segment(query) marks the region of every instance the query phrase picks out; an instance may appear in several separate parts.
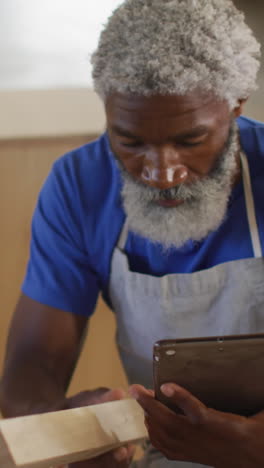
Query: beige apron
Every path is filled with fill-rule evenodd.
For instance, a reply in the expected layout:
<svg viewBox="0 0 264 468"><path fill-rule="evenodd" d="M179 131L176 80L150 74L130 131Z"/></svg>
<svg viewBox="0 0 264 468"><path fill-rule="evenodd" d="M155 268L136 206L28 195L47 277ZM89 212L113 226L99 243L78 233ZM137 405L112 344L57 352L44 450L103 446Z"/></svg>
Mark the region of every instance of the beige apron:
<svg viewBox="0 0 264 468"><path fill-rule="evenodd" d="M109 291L113 309L116 315L117 325L117 343L123 364L130 383L140 383L148 388L152 388L152 350L154 342L161 339L264 332L264 265L256 220L248 163L246 156L242 152L241 157L244 189L249 227L254 254L254 258L227 262L202 271L186 274L170 274L161 278L130 271L127 257L124 250L128 233L128 225L125 221L118 245L114 251L112 260ZM187 468L202 467L197 464L173 461L169 461L149 446L143 461L133 464L136 468Z"/></svg>

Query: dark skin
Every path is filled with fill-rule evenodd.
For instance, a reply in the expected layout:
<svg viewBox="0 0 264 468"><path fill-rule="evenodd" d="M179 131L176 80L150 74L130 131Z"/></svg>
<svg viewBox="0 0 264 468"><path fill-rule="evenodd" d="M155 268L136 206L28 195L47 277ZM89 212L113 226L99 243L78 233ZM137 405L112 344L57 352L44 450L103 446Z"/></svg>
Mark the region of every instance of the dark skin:
<svg viewBox="0 0 264 468"><path fill-rule="evenodd" d="M107 129L112 149L125 169L133 178L146 185L162 190L172 188L183 182L189 184L209 174L215 165L219 155L223 150L228 138L231 120L242 113L243 101L239 102L237 107L231 112L226 102L218 101L211 95L204 95L196 91L187 96L158 96L147 98L116 94L111 96L106 103ZM170 177L170 171L173 167L175 176Z"/></svg>
<svg viewBox="0 0 264 468"><path fill-rule="evenodd" d="M174 384L170 383L162 386L163 393L176 405L181 409L183 414L176 414L154 398L154 392L136 384L130 388L131 396L135 397L145 412L145 423L148 430L151 442L168 460L187 461L207 465L217 468L260 468L264 466L263 438L264 434L264 411L252 417L247 418L237 415L220 412L206 406L186 390Z"/></svg>
<svg viewBox="0 0 264 468"><path fill-rule="evenodd" d="M125 392L121 389L110 390L106 388L101 388L82 392L69 398L65 396L70 379L79 356L81 340L87 325L87 319L83 317L41 304L24 295L21 295L14 314L10 328L6 352L4 371L0 387L0 393L1 411L4 417L13 417L37 413L67 409L122 399L126 396ZM70 464L70 468L114 468L118 467L123 468L127 467L134 452L134 447L130 445L90 461Z"/></svg>
<svg viewBox="0 0 264 468"><path fill-rule="evenodd" d="M196 91L188 96L157 96L150 98L116 95L110 96L106 103L107 127L112 148L128 172L142 183L161 189L169 188L183 182L189 183L207 174L213 167L227 140L231 119L241 113L243 103L239 102L236 108L231 113L226 103L218 101L211 96L205 96ZM88 390L66 399L65 394L80 352L80 344L87 325L86 318L41 304L23 295L19 299L10 328L3 375L0 388L0 405L4 416L9 417L63 409L98 403L123 398L126 394L120 389L111 390L105 389ZM119 451L79 464L72 464L71 468L127 467L133 453L133 447L123 447ZM165 420L173 426L169 414L165 413ZM122 132L130 132L129 136L120 136L120 127ZM157 404L152 397L148 400L150 405ZM171 178L170 168L175 169Z"/></svg>

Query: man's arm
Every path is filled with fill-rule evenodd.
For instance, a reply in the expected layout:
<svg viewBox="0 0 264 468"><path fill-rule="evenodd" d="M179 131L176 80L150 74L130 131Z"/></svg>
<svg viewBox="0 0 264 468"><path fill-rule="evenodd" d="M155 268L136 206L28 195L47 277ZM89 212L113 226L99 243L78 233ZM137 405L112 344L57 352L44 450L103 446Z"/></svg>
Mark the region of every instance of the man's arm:
<svg viewBox="0 0 264 468"><path fill-rule="evenodd" d="M68 313L52 307L41 304L22 294L19 300L13 317L8 338L4 370L0 388L0 407L4 416L11 417L54 409L67 407L65 393L79 355L81 340L87 325L87 318L79 315Z"/></svg>
<svg viewBox="0 0 264 468"><path fill-rule="evenodd" d="M4 417L12 417L48 411L52 411L99 403L123 398L126 394L121 390L111 390L101 388L91 391L85 391L68 399L64 396L69 382L78 359L83 336L87 325L87 318L41 304L22 294L19 300L12 321L8 339L4 370L0 386L0 407ZM95 468L102 468L106 466L110 468L126 468L133 454L134 446L126 446L92 460L71 465L71 467Z"/></svg>

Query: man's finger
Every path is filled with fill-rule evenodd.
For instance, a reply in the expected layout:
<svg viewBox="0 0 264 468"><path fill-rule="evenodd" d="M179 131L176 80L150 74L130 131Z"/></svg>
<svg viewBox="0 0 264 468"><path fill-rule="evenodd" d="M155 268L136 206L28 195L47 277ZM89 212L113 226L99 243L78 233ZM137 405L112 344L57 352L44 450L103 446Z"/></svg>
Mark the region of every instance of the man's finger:
<svg viewBox="0 0 264 468"><path fill-rule="evenodd" d="M205 422L207 413L207 409L205 405L188 391L177 385L173 383L169 383L161 386L161 391L165 396L170 398L173 403L182 410L189 420L195 424Z"/></svg>
<svg viewBox="0 0 264 468"><path fill-rule="evenodd" d="M180 387L175 384L164 384L161 389L166 396L172 398L173 402L179 406L190 421L195 424L202 424L206 430L219 436L222 438L228 438L234 441L241 440L241 438L247 437L249 428L249 422L247 418L234 414L221 412L213 409L208 409L205 405L189 392L181 387Z"/></svg>
<svg viewBox="0 0 264 468"><path fill-rule="evenodd" d="M70 464L68 468L118 468L116 467L124 468L128 468L130 460L127 455L128 455L128 451L125 447L121 447L121 448L114 451L111 451L105 454L99 456L93 459L88 460L74 463ZM119 455L116 454L119 450Z"/></svg>
<svg viewBox="0 0 264 468"><path fill-rule="evenodd" d="M114 451L113 450L113 455L116 461L118 461L118 462L127 460L128 461L132 459L134 455L135 451L135 446L131 444L128 444L124 446L119 448Z"/></svg>
<svg viewBox="0 0 264 468"><path fill-rule="evenodd" d="M141 385L135 384L130 387L128 393L134 398L135 398L145 411L150 414L154 414L160 403L154 399L153 393Z"/></svg>
<svg viewBox="0 0 264 468"><path fill-rule="evenodd" d="M113 456L114 458L117 462L121 462L129 459L128 451L126 447L121 447L119 448L113 452Z"/></svg>
<svg viewBox="0 0 264 468"><path fill-rule="evenodd" d="M101 396L101 401L102 403L107 402L124 399L127 395L125 391L123 389L119 388L117 389L109 390Z"/></svg>
<svg viewBox="0 0 264 468"><path fill-rule="evenodd" d="M240 437L247 434L248 426L248 419L244 417L234 414L221 412L213 409L208 409L204 404L188 391L177 385L172 383L162 385L161 390L164 394L166 396L172 399L173 403L180 407L190 421L195 424L203 424L209 431L219 435L234 438Z"/></svg>
<svg viewBox="0 0 264 468"><path fill-rule="evenodd" d="M159 401L155 400L153 396L152 397L152 392L140 385L132 385L129 390L129 394L136 399L147 415L148 415L155 420L157 424L166 425L169 420L173 420L174 426L181 425L183 416L181 415L177 415L171 410Z"/></svg>

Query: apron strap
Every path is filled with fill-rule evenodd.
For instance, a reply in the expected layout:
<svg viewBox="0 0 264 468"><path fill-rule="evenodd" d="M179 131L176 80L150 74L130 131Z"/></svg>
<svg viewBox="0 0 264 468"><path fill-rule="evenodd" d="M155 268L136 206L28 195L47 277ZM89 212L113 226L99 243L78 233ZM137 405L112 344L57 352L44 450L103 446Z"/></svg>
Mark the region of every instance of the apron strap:
<svg viewBox="0 0 264 468"><path fill-rule="evenodd" d="M244 188L246 207L249 226L254 255L255 258L260 258L263 256L257 224L253 194L250 175L249 167L247 158L244 152L240 152L240 156L242 167L243 184Z"/></svg>
<svg viewBox="0 0 264 468"><path fill-rule="evenodd" d="M128 235L128 230L129 232L128 225L128 219L126 218L124 223L118 240L117 247L122 251L124 251L125 246Z"/></svg>

